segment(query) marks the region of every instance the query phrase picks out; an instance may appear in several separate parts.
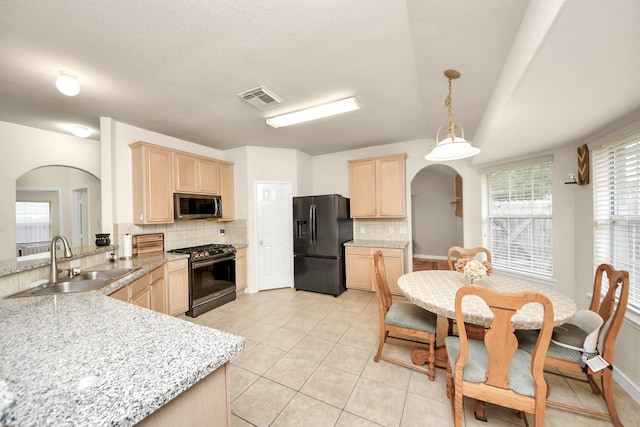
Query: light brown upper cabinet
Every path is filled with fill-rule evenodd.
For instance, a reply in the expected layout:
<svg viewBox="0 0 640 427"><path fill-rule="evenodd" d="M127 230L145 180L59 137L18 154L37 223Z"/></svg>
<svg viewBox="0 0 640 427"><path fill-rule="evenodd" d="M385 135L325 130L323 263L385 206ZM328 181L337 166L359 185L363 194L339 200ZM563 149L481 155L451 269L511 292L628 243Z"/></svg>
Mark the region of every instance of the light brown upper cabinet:
<svg viewBox="0 0 640 427"><path fill-rule="evenodd" d="M220 194L222 202L222 217L218 219L221 221L229 221L234 219L234 164L226 162L218 162L219 182Z"/></svg>
<svg viewBox="0 0 640 427"><path fill-rule="evenodd" d="M132 171L134 224L174 223L173 200L173 193L189 193L213 195L220 195L222 199L222 216L219 221L229 221L234 219L234 163L190 154L140 141L130 145L132 156Z"/></svg>
<svg viewBox="0 0 640 427"><path fill-rule="evenodd" d="M406 218L406 175L405 171L406 153L349 161L350 173L350 212L352 218Z"/></svg>
<svg viewBox="0 0 640 427"><path fill-rule="evenodd" d="M215 161L195 156L191 156L187 154L175 153L174 158L175 188L175 192L191 193L214 194L220 194L219 181L219 163Z"/></svg>
<svg viewBox="0 0 640 427"><path fill-rule="evenodd" d="M135 224L173 223L173 207L172 154L170 150L166 150L143 142L137 142L130 145L132 156L132 170L133 220Z"/></svg>

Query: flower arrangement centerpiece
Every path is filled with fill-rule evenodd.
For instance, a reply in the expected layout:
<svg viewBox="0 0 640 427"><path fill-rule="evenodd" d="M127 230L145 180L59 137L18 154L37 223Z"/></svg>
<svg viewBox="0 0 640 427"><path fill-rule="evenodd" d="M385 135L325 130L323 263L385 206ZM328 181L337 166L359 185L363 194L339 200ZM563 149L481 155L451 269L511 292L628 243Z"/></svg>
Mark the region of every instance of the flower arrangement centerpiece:
<svg viewBox="0 0 640 427"><path fill-rule="evenodd" d="M487 269L485 265L481 262L477 260L471 260L467 261L463 268L463 272L465 275L465 283L467 283L467 278L472 285L474 282L474 280L483 279L487 274Z"/></svg>

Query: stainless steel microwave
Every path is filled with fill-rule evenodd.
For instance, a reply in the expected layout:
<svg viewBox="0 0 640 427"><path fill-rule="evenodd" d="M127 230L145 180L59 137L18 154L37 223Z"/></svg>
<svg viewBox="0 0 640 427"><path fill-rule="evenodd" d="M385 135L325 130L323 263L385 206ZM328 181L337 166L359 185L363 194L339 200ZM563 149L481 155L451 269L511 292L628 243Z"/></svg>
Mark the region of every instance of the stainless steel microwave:
<svg viewBox="0 0 640 427"><path fill-rule="evenodd" d="M217 195L204 195L196 194L174 193L174 219L193 219L216 218L220 218L222 215L222 210L221 197Z"/></svg>

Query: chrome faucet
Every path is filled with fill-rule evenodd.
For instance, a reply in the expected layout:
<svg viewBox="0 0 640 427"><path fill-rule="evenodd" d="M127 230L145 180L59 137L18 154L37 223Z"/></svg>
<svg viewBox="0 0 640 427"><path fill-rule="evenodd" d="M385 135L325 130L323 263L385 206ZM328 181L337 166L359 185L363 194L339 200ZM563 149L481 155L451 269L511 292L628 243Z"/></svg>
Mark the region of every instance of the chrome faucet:
<svg viewBox="0 0 640 427"><path fill-rule="evenodd" d="M54 283L58 280L57 257L57 248L56 244L57 240L61 240L63 244L64 252L64 257L69 258L73 256L68 242L66 238L62 236L57 236L52 239L51 243L50 252L51 256L50 269L50 282Z"/></svg>

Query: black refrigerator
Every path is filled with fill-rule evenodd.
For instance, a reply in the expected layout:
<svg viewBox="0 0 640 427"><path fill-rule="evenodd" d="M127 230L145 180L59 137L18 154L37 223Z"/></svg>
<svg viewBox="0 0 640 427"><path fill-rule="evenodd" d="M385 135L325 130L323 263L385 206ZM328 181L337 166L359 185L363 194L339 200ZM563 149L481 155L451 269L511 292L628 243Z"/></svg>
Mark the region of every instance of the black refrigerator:
<svg viewBox="0 0 640 427"><path fill-rule="evenodd" d="M296 290L304 290L328 294L337 296L346 290L345 265L345 252L343 243L353 239L353 227L349 209L349 199L338 195L320 195L320 196L293 197L294 275L294 283Z"/></svg>

